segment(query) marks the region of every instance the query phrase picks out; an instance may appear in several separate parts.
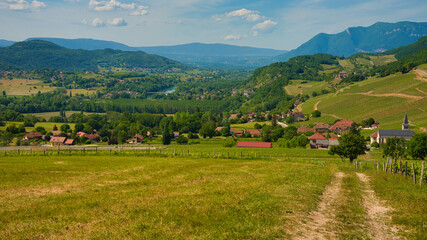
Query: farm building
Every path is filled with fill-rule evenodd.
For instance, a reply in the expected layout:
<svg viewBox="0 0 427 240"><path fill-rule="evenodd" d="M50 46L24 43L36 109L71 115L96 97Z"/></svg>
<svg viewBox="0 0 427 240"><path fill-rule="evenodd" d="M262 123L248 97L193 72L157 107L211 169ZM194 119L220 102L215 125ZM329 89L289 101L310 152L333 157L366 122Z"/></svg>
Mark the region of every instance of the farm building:
<svg viewBox="0 0 427 240"><path fill-rule="evenodd" d="M40 139L44 136L39 132L32 132L28 133L25 133L23 137L23 140L38 139Z"/></svg>
<svg viewBox="0 0 427 240"><path fill-rule="evenodd" d="M129 140L129 143L134 144L140 143L143 142L144 138L142 135L138 134L137 134Z"/></svg>
<svg viewBox="0 0 427 240"><path fill-rule="evenodd" d="M51 147L52 146L60 146L64 145L65 141L66 141L66 137L52 137L50 140Z"/></svg>
<svg viewBox="0 0 427 240"><path fill-rule="evenodd" d="M250 133L251 137L257 137L261 136L261 134L260 130L256 129L245 129L244 132L245 134Z"/></svg>
<svg viewBox="0 0 427 240"><path fill-rule="evenodd" d="M329 128L331 129L329 130L339 133L345 133L349 131L351 127L354 122L355 121L349 120L342 120L337 122Z"/></svg>
<svg viewBox="0 0 427 240"><path fill-rule="evenodd" d="M237 147L242 148L271 148L272 144L273 143L267 142L246 142L240 141L237 143Z"/></svg>
<svg viewBox="0 0 427 240"><path fill-rule="evenodd" d="M329 146L329 140L324 137L324 136L319 133L315 133L314 135L309 138L310 142L310 147L313 148L328 148Z"/></svg>

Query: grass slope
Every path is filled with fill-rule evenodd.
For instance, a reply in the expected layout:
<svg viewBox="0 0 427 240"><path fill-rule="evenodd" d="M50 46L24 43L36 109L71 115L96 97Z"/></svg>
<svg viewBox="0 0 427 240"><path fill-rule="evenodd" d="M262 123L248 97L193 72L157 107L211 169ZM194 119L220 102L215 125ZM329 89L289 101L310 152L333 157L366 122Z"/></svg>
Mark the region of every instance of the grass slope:
<svg viewBox="0 0 427 240"><path fill-rule="evenodd" d="M359 122L366 118L372 117L379 121L382 129L400 129L404 114L406 111L413 128L419 131L419 128L427 126L427 86L427 81L422 81L413 72L406 74L398 74L383 78L373 78L360 82L354 84L342 89L334 94L329 94L309 99L302 107L304 113L311 113L315 106L322 112L323 117L315 120L329 122L331 117L336 118L350 119ZM424 70L427 65L421 65L419 69Z"/></svg>

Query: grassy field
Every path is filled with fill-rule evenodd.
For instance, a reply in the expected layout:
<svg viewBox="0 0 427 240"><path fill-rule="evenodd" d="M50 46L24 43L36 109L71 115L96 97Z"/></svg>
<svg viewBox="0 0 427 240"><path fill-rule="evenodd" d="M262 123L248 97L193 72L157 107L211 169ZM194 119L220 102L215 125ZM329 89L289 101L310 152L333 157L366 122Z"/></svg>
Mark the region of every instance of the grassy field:
<svg viewBox="0 0 427 240"><path fill-rule="evenodd" d="M48 130L48 132L53 130L54 125L56 125L58 128L59 129L61 125L65 124L66 123L62 123L44 122L37 122L34 127L25 127L26 131L27 132L31 132L35 130L35 128L39 127L44 127L47 132ZM6 122L6 125L4 126L0 126L0 130L4 130L9 126L13 124L18 125L24 124L21 122ZM74 129L75 125L75 123L68 123L66 124L70 125L71 129Z"/></svg>
<svg viewBox="0 0 427 240"><path fill-rule="evenodd" d="M42 93L48 92L52 91L56 89L55 87L51 87L50 88L48 84L45 84L41 81L37 80L21 79L11 79L13 80L5 79L1 79L0 82L0 91L5 91L7 95L14 95L18 96L36 94L40 91Z"/></svg>
<svg viewBox="0 0 427 240"><path fill-rule="evenodd" d="M240 129L238 130L249 129L255 129L255 124L259 124L262 125L266 124L267 125L271 125L271 122L269 121L265 121L267 122L251 122L240 124L232 124L231 123L230 128Z"/></svg>
<svg viewBox="0 0 427 240"><path fill-rule="evenodd" d="M117 156L93 158L77 157L5 157L0 159L0 239L46 238L63 239L77 238L150 239L269 239L286 237L302 215L314 209L319 196L335 169L333 165L321 166L314 162L290 162L271 160L244 160L138 157L123 157Z"/></svg>
<svg viewBox="0 0 427 240"><path fill-rule="evenodd" d="M60 112L43 112L41 113L37 113L23 114L26 115L33 115L37 117L41 117L46 119L47 120L51 117L59 116L60 114ZM82 112L80 111L65 111L66 117L70 117L73 114L77 113L78 114ZM103 115L107 113L99 113L83 112L84 115L97 114Z"/></svg>
<svg viewBox="0 0 427 240"><path fill-rule="evenodd" d="M303 95L307 94L311 96L312 92L315 91L319 94L323 89L327 89L329 85L327 82L302 81L303 80L292 80L290 85L285 86L285 90L287 94L295 96L299 94L303 94ZM307 83L302 83L302 82L306 82Z"/></svg>

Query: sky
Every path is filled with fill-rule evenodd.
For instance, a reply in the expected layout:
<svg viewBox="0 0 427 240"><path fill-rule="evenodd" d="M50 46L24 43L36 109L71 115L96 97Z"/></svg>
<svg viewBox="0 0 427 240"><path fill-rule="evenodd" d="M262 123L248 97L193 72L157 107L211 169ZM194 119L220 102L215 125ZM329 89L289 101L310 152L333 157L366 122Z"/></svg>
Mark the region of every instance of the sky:
<svg viewBox="0 0 427 240"><path fill-rule="evenodd" d="M377 22L395 22L404 21L427 22L427 1L423 0L265 0L54 0L0 0L0 39L19 41L32 37L86 38L114 41L137 47L175 45L195 42L210 43L220 43L286 50L294 49L319 33L333 34L343 31L349 27L369 26Z"/></svg>

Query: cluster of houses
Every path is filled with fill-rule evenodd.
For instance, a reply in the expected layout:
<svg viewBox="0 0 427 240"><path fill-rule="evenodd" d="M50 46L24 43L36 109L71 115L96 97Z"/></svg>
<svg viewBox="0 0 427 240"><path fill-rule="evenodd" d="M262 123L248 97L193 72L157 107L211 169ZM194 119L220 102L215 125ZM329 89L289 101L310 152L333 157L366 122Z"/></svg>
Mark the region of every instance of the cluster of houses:
<svg viewBox="0 0 427 240"><path fill-rule="evenodd" d="M54 130L53 132L52 130L52 135L44 135L39 132L35 132L25 133L23 137L22 141L26 141L29 143L33 140L42 140L49 141L50 146L75 145L76 143L75 139L69 138L70 134L66 134L69 136L65 136L58 130ZM77 132L76 135L77 136L81 138L85 137L93 143L99 142L101 140L100 136L96 133L92 133L90 134L83 132Z"/></svg>
<svg viewBox="0 0 427 240"><path fill-rule="evenodd" d="M287 113L281 112L283 113L271 115L271 117L273 117L278 120L287 118L288 117L292 117L294 122L306 121L306 116L304 113L295 111L290 111ZM252 121L258 117L258 113L252 112L253 113L239 115L241 114L231 114L228 119L230 120L237 119L246 119L246 117L248 121ZM270 114L270 111L266 111L268 112L263 112L259 113L261 118L267 119Z"/></svg>
<svg viewBox="0 0 427 240"><path fill-rule="evenodd" d="M247 136L249 133L251 137L260 137L261 135L261 134L260 130L256 129L248 129L238 130L234 128L231 128L230 130L230 134L233 136L238 137ZM215 131L220 132L225 127L217 127L215 130Z"/></svg>

